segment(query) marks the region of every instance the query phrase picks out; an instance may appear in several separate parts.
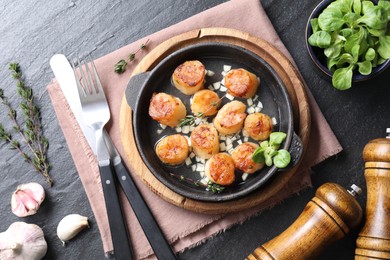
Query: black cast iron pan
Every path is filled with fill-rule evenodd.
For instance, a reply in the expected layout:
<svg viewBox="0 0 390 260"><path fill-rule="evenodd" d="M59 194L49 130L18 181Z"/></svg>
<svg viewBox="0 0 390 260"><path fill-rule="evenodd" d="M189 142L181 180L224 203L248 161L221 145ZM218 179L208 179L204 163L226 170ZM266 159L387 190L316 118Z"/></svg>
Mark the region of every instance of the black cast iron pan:
<svg viewBox="0 0 390 260"><path fill-rule="evenodd" d="M243 48L229 44L212 42L193 45L179 50L166 57L151 71L135 75L130 80L125 93L127 101L133 111L133 128L137 147L144 162L157 179L173 191L186 197L196 200L214 202L231 200L240 198L264 185L274 174L284 174L275 167L265 167L260 171L250 175L244 182L241 177L242 173L237 172L236 182L230 186L225 187L222 193L217 194L207 191L204 187L181 181L177 178L172 177L170 173L195 180L200 180L202 176L197 172L192 171L191 166L183 165L173 167L163 164L158 158L154 150L156 142L164 136L176 133L175 129L167 127L162 133L158 133L161 129L158 122L154 121L148 114L149 103L153 93L164 92L180 98L186 106L188 115L190 112L190 97L183 94L171 84L171 75L176 67L187 60L199 60L205 65L206 69L216 73L212 76L206 76L206 87L223 79L222 73L224 65L228 65L234 68L243 68L259 76L261 80L257 95L263 104L262 112L276 119L277 124L273 127L273 131L281 131L288 134L282 148L289 150L292 156L292 162L290 167L298 162L302 153L302 144L293 129L293 115L289 96L282 81L270 65L257 55ZM230 101L224 97L222 105ZM246 99L235 98L245 103ZM221 96L225 93L217 93Z"/></svg>

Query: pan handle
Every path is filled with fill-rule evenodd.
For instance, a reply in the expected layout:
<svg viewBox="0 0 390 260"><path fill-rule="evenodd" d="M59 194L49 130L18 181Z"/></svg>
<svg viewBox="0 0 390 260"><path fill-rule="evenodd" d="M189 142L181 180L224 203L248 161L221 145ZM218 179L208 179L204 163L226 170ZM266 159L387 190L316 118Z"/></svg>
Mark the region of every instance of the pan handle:
<svg viewBox="0 0 390 260"><path fill-rule="evenodd" d="M299 136L294 132L293 131L293 136L291 145L289 151L291 155L291 158L290 167L294 167L301 159L303 152L303 144Z"/></svg>
<svg viewBox="0 0 390 260"><path fill-rule="evenodd" d="M294 132L293 131L293 135L291 143L289 150L289 152L291 156L291 160L289 164L286 168L278 169L278 171L287 171L291 169L296 166L301 159L303 152L303 148L304 150L303 144L299 136Z"/></svg>
<svg viewBox="0 0 390 260"><path fill-rule="evenodd" d="M139 98L140 93L141 94L144 84L147 80L149 76L150 72L142 72L131 77L125 91L126 100L129 106L134 110L135 108L136 102Z"/></svg>

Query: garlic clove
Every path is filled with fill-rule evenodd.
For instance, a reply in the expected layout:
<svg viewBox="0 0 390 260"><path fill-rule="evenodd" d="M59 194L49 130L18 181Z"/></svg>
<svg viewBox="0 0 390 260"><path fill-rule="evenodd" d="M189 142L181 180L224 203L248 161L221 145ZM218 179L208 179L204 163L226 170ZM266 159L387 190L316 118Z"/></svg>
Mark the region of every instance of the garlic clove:
<svg viewBox="0 0 390 260"><path fill-rule="evenodd" d="M59 222L59 223L57 227L57 235L64 245L68 241L75 237L80 231L86 228L89 228L88 218L78 214L70 214L66 216Z"/></svg>
<svg viewBox="0 0 390 260"><path fill-rule="evenodd" d="M45 192L43 186L38 183L26 183L28 184L19 185L18 188L23 191L32 198L39 203L42 203L45 198Z"/></svg>
<svg viewBox="0 0 390 260"><path fill-rule="evenodd" d="M8 229L0 234L0 259L31 260L37 260L42 259L45 255L47 251L47 244L42 229L38 226L34 224L29 224L22 222L15 222L10 225Z"/></svg>
<svg viewBox="0 0 390 260"><path fill-rule="evenodd" d="M36 183L29 183L25 184L22 184L17 187L16 191L12 194L11 203L12 212L19 217L23 217L35 214L39 208L45 197L45 193L44 189L40 184Z"/></svg>

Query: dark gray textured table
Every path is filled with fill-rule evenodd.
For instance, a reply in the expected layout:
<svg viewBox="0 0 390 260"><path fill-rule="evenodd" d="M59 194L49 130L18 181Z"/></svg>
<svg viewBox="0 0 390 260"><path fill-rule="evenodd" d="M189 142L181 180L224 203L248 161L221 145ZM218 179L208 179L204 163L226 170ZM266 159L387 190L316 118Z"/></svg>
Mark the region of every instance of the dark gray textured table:
<svg viewBox="0 0 390 260"><path fill-rule="evenodd" d="M26 0L16 1L2 0L0 6L0 51L0 86L13 104L17 106L18 100L13 81L9 75L7 64L13 61L19 62L25 74L28 85L32 86L39 99L46 134L50 141L49 158L52 167L51 174L56 183L52 189L47 188L47 197L38 214L22 220L37 224L43 228L49 248L45 259L104 259L101 241L95 221L66 144L45 88L53 77L49 64L50 57L57 52L69 55L92 52L93 57L105 55L139 38L157 31L225 1L221 0L199 1L124 1L120 0L106 1L34 1ZM261 2L280 36L294 58L327 120L344 148L344 151L334 158L329 159L314 168L313 187L287 199L282 203L239 225L233 227L202 244L179 255L179 259L242 259L260 245L281 232L293 222L313 195L316 188L326 182L336 182L347 188L353 183L365 188L364 165L361 156L364 145L371 139L385 136L385 129L390 126L389 102L390 98L390 73L386 72L379 78L369 83L344 92L337 91L331 87L330 83L320 78L313 68L305 49L304 31L307 19L312 10L319 1L263 0ZM10 204L11 194L18 184L35 180L45 185L43 178L32 171L30 166L23 163L18 155L1 142L0 147L0 231L4 231L11 223L20 219L11 213ZM76 211L90 218L91 228L81 234L64 248L56 236L56 225L62 217ZM319 259L353 259L357 230L325 251ZM365 190L358 199L361 205L365 205L366 195ZM5 110L1 106L0 113L1 123L6 119Z"/></svg>

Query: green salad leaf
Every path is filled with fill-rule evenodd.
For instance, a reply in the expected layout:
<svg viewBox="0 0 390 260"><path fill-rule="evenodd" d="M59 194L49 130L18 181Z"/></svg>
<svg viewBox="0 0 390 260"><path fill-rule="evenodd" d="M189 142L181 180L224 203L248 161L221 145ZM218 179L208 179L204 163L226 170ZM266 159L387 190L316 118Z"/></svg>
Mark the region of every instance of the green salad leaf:
<svg viewBox="0 0 390 260"><path fill-rule="evenodd" d="M319 31L313 34L312 34L308 40L309 42L312 46L316 46L322 48L327 48L331 43L331 35L327 32L323 31Z"/></svg>
<svg viewBox="0 0 390 260"><path fill-rule="evenodd" d="M284 149L280 149L274 157L273 160L274 165L278 168L285 168L289 164L291 160L291 156L289 152L288 151Z"/></svg>
<svg viewBox="0 0 390 260"><path fill-rule="evenodd" d="M376 6L372 1L362 0L337 0L330 3L317 18L313 18L310 22L313 32L307 42L312 46L323 49L328 69L333 73L332 84L336 89L343 90L351 88L352 84L352 80L354 72L358 72L363 75L369 75L375 67L383 63L390 58L390 1L384 0L379 0Z"/></svg>
<svg viewBox="0 0 390 260"><path fill-rule="evenodd" d="M379 39L379 45L377 50L379 55L383 58L385 59L389 59L390 57L390 36L380 36Z"/></svg>
<svg viewBox="0 0 390 260"><path fill-rule="evenodd" d="M284 149L279 149L280 146L286 138L287 134L283 132L274 132L270 134L269 140L263 141L261 142L259 147L255 150L252 156L252 160L257 163L263 163L268 166L274 165L278 168L285 168L289 164L291 160L291 156L289 152Z"/></svg>
<svg viewBox="0 0 390 260"><path fill-rule="evenodd" d="M344 68L340 68L335 71L332 78L332 82L334 87L340 90L345 90L351 88L352 84L353 66L351 65L348 67Z"/></svg>
<svg viewBox="0 0 390 260"><path fill-rule="evenodd" d="M324 31L330 32L335 31L341 29L345 22L343 18L343 15L341 11L336 9L332 10L334 9L329 10L325 9L323 13L319 15L318 20L319 27Z"/></svg>

